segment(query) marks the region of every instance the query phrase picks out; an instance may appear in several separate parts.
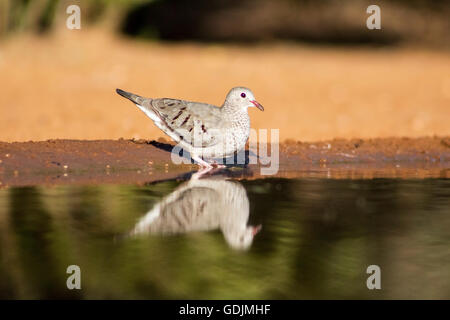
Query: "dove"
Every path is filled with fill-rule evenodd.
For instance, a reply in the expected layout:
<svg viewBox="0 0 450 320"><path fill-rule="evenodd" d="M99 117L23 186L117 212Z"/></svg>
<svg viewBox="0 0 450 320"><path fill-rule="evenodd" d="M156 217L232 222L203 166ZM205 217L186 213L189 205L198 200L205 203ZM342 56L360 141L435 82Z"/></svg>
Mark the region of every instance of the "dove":
<svg viewBox="0 0 450 320"><path fill-rule="evenodd" d="M255 107L264 112L263 106L255 98L251 90L244 87L235 87L229 91L222 106L218 107L210 104L169 98L145 98L135 94L118 89L115 91L120 95L130 100L152 120L155 124L159 128L185 150L189 152L193 160L197 162L202 168L213 168L212 164L203 159L210 160L216 158L226 158L244 148L250 133L250 120L247 108Z"/></svg>
<svg viewBox="0 0 450 320"><path fill-rule="evenodd" d="M221 230L227 243L234 249L245 250L251 246L254 237L261 229L261 225L255 226L248 226L249 210L249 201L245 189L240 183L233 181L228 181L220 177L200 179L201 174L195 173L189 181L181 185L170 194L152 207L137 223L130 233L131 237L146 234L152 234L169 235L200 231Z"/></svg>

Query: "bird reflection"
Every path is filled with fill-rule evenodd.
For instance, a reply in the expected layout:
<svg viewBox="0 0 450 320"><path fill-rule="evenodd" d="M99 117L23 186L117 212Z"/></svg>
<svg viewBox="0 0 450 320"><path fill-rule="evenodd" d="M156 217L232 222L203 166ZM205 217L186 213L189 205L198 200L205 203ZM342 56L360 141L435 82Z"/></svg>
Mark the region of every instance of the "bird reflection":
<svg viewBox="0 0 450 320"><path fill-rule="evenodd" d="M249 201L244 187L238 182L226 180L222 177L216 176L200 179L201 174L194 174L189 181L181 185L158 203L139 220L131 233L132 235L147 234L160 234L164 235L177 234L199 231L221 230L227 243L234 249L243 250L247 249L251 246L254 236L261 230L261 225L255 226L247 226L249 215Z"/></svg>

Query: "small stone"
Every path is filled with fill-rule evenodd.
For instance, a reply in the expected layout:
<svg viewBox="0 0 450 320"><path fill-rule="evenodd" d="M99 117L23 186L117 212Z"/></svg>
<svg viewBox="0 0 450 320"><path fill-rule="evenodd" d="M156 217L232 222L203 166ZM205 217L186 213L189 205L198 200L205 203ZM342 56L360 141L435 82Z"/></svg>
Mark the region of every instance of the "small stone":
<svg viewBox="0 0 450 320"><path fill-rule="evenodd" d="M68 165L64 165L63 167L64 169L68 169Z"/></svg>

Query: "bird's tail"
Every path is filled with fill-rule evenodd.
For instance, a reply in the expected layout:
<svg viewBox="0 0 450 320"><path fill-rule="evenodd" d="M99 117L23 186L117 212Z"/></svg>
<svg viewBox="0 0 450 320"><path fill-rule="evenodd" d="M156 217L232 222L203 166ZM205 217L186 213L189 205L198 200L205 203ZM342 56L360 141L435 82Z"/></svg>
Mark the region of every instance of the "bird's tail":
<svg viewBox="0 0 450 320"><path fill-rule="evenodd" d="M116 89L116 92L120 95L128 99L134 103L140 105L142 105L145 99L145 98L142 97L138 95L125 91L120 89Z"/></svg>

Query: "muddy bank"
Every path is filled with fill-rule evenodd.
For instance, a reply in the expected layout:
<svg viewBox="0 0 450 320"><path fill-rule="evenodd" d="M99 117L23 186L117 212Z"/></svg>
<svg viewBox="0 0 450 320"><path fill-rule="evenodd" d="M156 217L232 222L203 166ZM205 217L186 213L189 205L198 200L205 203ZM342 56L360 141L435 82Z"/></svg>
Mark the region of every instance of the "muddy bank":
<svg viewBox="0 0 450 320"><path fill-rule="evenodd" d="M170 152L172 145L165 140L155 141L118 139L120 140L95 140L91 141L73 140L52 140L36 142L16 142L12 143L0 142L0 187L35 185L118 183L143 184L169 179L184 179L197 170L198 166L186 164L177 165L172 162ZM245 166L228 167L223 173L236 178L287 177L362 178L391 177L405 178L450 177L450 137L429 137L425 138L398 138L339 140L322 141L315 143L305 143L293 141L287 141L279 146L279 168L277 174L266 176L261 174L261 169L269 165L252 164L256 159L252 153L246 159L251 162Z"/></svg>

